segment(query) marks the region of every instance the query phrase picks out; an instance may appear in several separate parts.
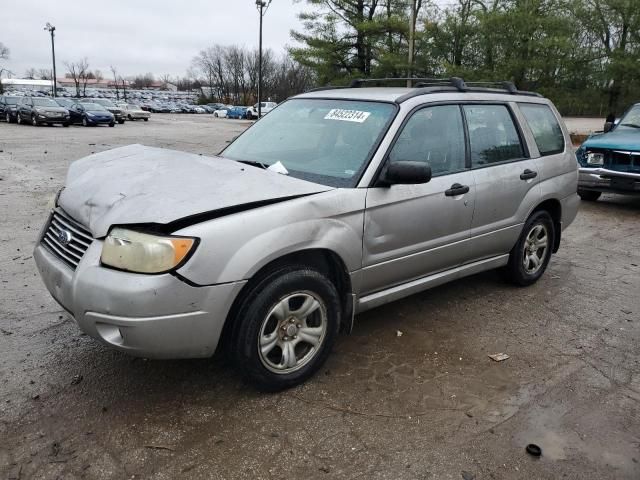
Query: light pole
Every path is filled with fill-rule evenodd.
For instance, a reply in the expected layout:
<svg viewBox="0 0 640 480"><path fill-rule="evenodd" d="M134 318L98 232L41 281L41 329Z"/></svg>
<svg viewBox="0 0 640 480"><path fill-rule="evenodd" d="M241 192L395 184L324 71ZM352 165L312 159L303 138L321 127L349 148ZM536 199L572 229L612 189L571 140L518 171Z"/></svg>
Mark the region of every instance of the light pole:
<svg viewBox="0 0 640 480"><path fill-rule="evenodd" d="M53 68L53 77L52 81L53 93L53 97L57 97L56 78L56 73L55 52L54 39L56 27L47 22L43 30L49 30L51 37L52 56Z"/></svg>
<svg viewBox="0 0 640 480"><path fill-rule="evenodd" d="M262 117L261 116L262 84L262 34L263 18L272 0L256 0L256 6L258 10L259 14L259 50L258 73L258 87L257 91L258 95L258 118Z"/></svg>

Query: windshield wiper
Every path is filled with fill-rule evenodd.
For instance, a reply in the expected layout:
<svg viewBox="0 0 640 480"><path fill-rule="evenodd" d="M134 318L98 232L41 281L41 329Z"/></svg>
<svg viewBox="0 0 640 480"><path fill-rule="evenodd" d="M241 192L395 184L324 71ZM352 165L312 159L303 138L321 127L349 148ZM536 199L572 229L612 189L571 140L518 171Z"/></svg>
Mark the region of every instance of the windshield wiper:
<svg viewBox="0 0 640 480"><path fill-rule="evenodd" d="M620 125L625 126L629 126L631 127L640 129L640 125L631 123L623 123Z"/></svg>
<svg viewBox="0 0 640 480"><path fill-rule="evenodd" d="M257 167L264 169L268 169L268 165L265 164L257 161L245 160L234 160L237 161L237 162L252 166Z"/></svg>

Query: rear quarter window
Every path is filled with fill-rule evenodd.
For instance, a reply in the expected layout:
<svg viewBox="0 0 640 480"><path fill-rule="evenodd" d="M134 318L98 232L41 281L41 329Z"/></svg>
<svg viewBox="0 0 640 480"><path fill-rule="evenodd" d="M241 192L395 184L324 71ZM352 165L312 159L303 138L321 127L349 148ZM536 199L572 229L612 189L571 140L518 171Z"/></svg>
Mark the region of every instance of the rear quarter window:
<svg viewBox="0 0 640 480"><path fill-rule="evenodd" d="M519 107L525 118L531 130L541 156L545 156L560 153L564 151L565 142L563 133L554 114L548 105L540 104L519 104Z"/></svg>

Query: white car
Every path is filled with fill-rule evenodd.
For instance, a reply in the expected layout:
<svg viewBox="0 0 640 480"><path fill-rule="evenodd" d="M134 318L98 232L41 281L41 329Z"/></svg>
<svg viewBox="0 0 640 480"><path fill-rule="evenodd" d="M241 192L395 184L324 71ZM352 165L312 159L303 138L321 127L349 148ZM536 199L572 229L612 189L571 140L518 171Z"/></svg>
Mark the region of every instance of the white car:
<svg viewBox="0 0 640 480"><path fill-rule="evenodd" d="M261 102L261 107L260 111L261 115L265 115L275 108L278 104L274 102ZM248 108L247 113L247 117L250 119L256 119L259 117L258 110L258 102L256 104Z"/></svg>
<svg viewBox="0 0 640 480"><path fill-rule="evenodd" d="M124 114L128 120L136 120L141 119L145 121L148 121L150 117L150 112L143 110L140 106L133 104L128 103L126 104L118 104L122 109Z"/></svg>
<svg viewBox="0 0 640 480"><path fill-rule="evenodd" d="M216 109L214 112L214 117L219 118L227 118L228 111L233 108L235 108L231 105L226 105L226 106L220 109Z"/></svg>

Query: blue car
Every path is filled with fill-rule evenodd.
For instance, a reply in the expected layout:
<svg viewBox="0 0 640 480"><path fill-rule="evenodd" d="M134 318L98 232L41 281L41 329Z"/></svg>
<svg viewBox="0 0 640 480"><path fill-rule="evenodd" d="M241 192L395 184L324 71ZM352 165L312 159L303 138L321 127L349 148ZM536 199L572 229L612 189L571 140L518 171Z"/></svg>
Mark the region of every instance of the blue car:
<svg viewBox="0 0 640 480"><path fill-rule="evenodd" d="M603 192L626 194L640 194L640 102L631 107L618 122L609 122L605 124L604 132L592 135L580 146L576 153L578 162L580 166L579 173L578 194L585 201L596 201Z"/></svg>
<svg viewBox="0 0 640 480"><path fill-rule="evenodd" d="M236 119L244 119L248 118L247 115L247 111L248 107L234 106L234 107L227 109L227 118Z"/></svg>

